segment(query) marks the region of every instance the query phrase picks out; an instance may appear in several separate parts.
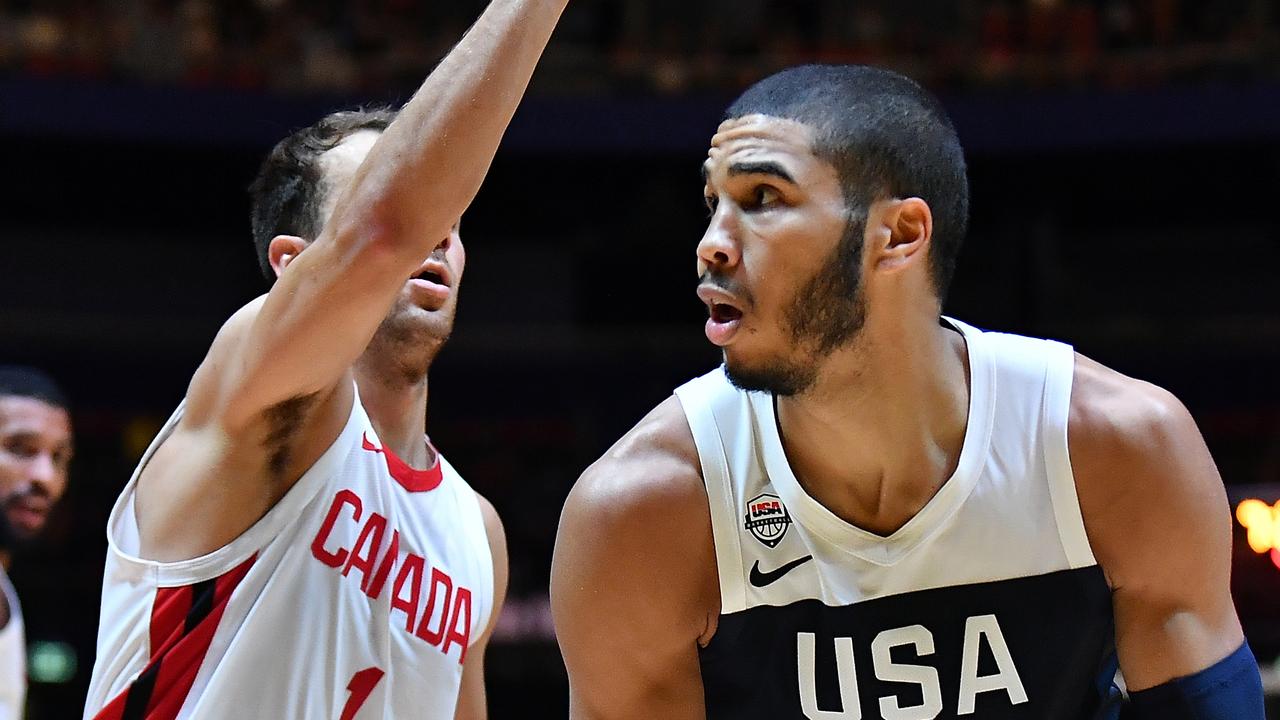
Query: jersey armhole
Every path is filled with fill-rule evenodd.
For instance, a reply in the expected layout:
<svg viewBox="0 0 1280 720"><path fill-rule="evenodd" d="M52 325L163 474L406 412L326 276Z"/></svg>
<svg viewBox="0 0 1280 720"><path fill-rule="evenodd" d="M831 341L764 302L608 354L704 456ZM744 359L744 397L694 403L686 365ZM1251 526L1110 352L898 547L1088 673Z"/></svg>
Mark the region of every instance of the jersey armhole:
<svg viewBox="0 0 1280 720"><path fill-rule="evenodd" d="M1068 429L1075 362L1075 354L1072 346L1046 340L1048 348L1042 407L1042 438L1049 491L1061 544L1070 568L1075 569L1097 565L1087 536L1069 455Z"/></svg>
<svg viewBox="0 0 1280 720"><path fill-rule="evenodd" d="M703 377L677 389L676 394L690 427L698 454L712 522L713 539L720 593L721 615L736 612L746 609L745 579L743 572L742 553L736 532L737 518L729 467L712 404L714 400L713 388L705 386L709 378Z"/></svg>

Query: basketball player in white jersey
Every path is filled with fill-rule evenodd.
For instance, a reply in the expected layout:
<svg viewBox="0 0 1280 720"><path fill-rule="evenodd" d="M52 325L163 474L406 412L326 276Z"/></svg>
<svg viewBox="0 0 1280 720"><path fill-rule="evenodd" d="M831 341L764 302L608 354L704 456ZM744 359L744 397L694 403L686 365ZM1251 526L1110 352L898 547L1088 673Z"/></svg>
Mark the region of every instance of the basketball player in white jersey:
<svg viewBox="0 0 1280 720"><path fill-rule="evenodd" d="M472 491L425 436L429 368L451 330L465 258L456 226L483 180L499 142L567 0L495 0L391 123L382 113L339 113L287 139L274 149L254 186L254 231L262 263L276 279L270 292L236 312L219 332L177 411L149 449L111 514L98 651L85 718L255 718L325 720L486 717L482 661L506 585L506 550L501 525L491 506Z"/></svg>
<svg viewBox="0 0 1280 720"><path fill-rule="evenodd" d="M1228 590L1230 519L1220 478L1191 417L1170 393L1100 366L1055 342L985 332L939 315L967 221L967 181L961 145L937 102L909 79L873 68L807 66L766 78L735 102L713 139L704 168L710 223L698 247L699 297L708 307L707 338L723 349L725 366L678 389L584 474L568 499L561 522L552 574L553 612L569 675L574 720L753 718L1111 720L1120 712L1119 692L1112 685L1118 658L1138 718L1262 720L1258 669L1243 638Z"/></svg>
<svg viewBox="0 0 1280 720"><path fill-rule="evenodd" d="M36 540L43 529L50 511L66 491L69 465L73 451L72 427L65 396L52 378L37 369L18 366L0 366L0 720L18 720L24 716L24 704L27 687L25 634L21 607L15 590L6 574L15 553Z"/></svg>

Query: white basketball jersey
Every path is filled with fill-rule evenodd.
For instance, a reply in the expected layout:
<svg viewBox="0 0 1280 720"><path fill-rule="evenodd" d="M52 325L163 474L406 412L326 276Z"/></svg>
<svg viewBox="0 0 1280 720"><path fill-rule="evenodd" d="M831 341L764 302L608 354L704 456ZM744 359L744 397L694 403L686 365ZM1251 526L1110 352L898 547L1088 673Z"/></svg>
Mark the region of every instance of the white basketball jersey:
<svg viewBox="0 0 1280 720"><path fill-rule="evenodd" d="M8 602L10 618L8 622L0 632L0 720L20 720L23 716L25 697L27 688L26 665L26 651L23 618L17 594L5 572L0 568L0 592L4 593Z"/></svg>
<svg viewBox="0 0 1280 720"><path fill-rule="evenodd" d="M965 336L970 366L970 398L966 433L955 472L918 514L890 536L879 536L846 523L805 492L789 466L779 434L773 396L734 389L721 368L676 390L695 439L710 504L722 607L718 630L700 654L708 717L830 720L958 718L1060 720L1111 718L1118 710L1111 682L1115 669L1110 592L1087 541L1067 452L1067 422L1074 365L1073 349L1055 342L984 332L950 320Z"/></svg>
<svg viewBox="0 0 1280 720"><path fill-rule="evenodd" d="M415 471L383 447L357 396L348 421L335 442L263 518L230 544L204 557L165 564L140 558L134 502L138 474L181 416L181 406L162 430L113 509L108 526L109 541L97 654L84 717L126 720L269 718L273 720L371 720L377 718L453 718L467 648L483 634L493 607L493 562L477 496L442 456L433 470Z"/></svg>

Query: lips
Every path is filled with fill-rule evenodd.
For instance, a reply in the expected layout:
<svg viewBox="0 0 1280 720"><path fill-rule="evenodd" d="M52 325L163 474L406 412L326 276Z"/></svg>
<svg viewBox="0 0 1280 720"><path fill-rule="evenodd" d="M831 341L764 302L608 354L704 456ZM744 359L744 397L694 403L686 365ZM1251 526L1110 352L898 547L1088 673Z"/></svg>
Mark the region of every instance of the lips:
<svg viewBox="0 0 1280 720"><path fill-rule="evenodd" d="M713 344L723 347L731 343L739 330L743 317L743 303L731 294L715 286L705 284L698 287L697 296L707 305L709 316L705 328L706 335Z"/></svg>
<svg viewBox="0 0 1280 720"><path fill-rule="evenodd" d="M40 529L51 507L48 501L38 497L25 497L11 500L5 510L12 524L19 526L28 531L35 531Z"/></svg>
<svg viewBox="0 0 1280 720"><path fill-rule="evenodd" d="M409 279L408 284L416 301L431 310L438 309L448 298L451 291L452 279L447 264L433 258L423 263Z"/></svg>

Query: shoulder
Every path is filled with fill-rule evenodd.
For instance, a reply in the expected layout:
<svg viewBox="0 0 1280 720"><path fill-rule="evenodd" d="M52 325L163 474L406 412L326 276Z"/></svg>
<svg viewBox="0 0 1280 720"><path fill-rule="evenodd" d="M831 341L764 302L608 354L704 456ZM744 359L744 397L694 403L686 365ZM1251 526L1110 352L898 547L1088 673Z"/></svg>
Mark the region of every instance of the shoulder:
<svg viewBox="0 0 1280 720"><path fill-rule="evenodd" d="M1092 454L1107 454L1112 461L1143 460L1154 452L1199 436L1199 432L1188 410L1172 393L1153 384L1128 377L1083 356L1077 355L1073 381L1069 423L1073 449Z"/></svg>
<svg viewBox="0 0 1280 720"><path fill-rule="evenodd" d="M1209 563L1224 538L1229 542L1229 515L1222 481L1192 416L1183 404L1167 390L1126 376L1079 355L1074 373L1068 429L1070 459L1087 530L1098 559L1114 585L1136 575L1157 572L1164 563L1152 562L1155 557L1182 549L1188 555ZM1177 526L1183 532L1168 532Z"/></svg>
<svg viewBox="0 0 1280 720"><path fill-rule="evenodd" d="M219 329L204 359L196 371L187 390L183 422L184 427L202 427L212 421L220 409L219 400L225 388L232 378L232 370L238 366L238 355L245 340L262 309L267 297L263 294L247 303L230 316Z"/></svg>
<svg viewBox="0 0 1280 720"><path fill-rule="evenodd" d="M672 396L654 409L583 474L566 500L558 532L552 574L552 601L558 617L577 621L564 628L570 641L576 629L588 627L581 620L594 617L593 624L621 623L614 631L628 633L653 624L633 622L638 617L664 622L664 634L678 642L691 642L707 632L707 619L717 608L715 561L709 512L694 442L678 400ZM656 636L635 639L640 643L661 642Z"/></svg>
<svg viewBox="0 0 1280 720"><path fill-rule="evenodd" d="M583 473L569 495L565 508L566 519L571 514L589 515L593 520L623 529L636 525L650 526L651 522L678 523L687 518L691 506L696 509L700 499L705 507L705 495L696 448L686 419L676 397L672 396L654 409Z"/></svg>

